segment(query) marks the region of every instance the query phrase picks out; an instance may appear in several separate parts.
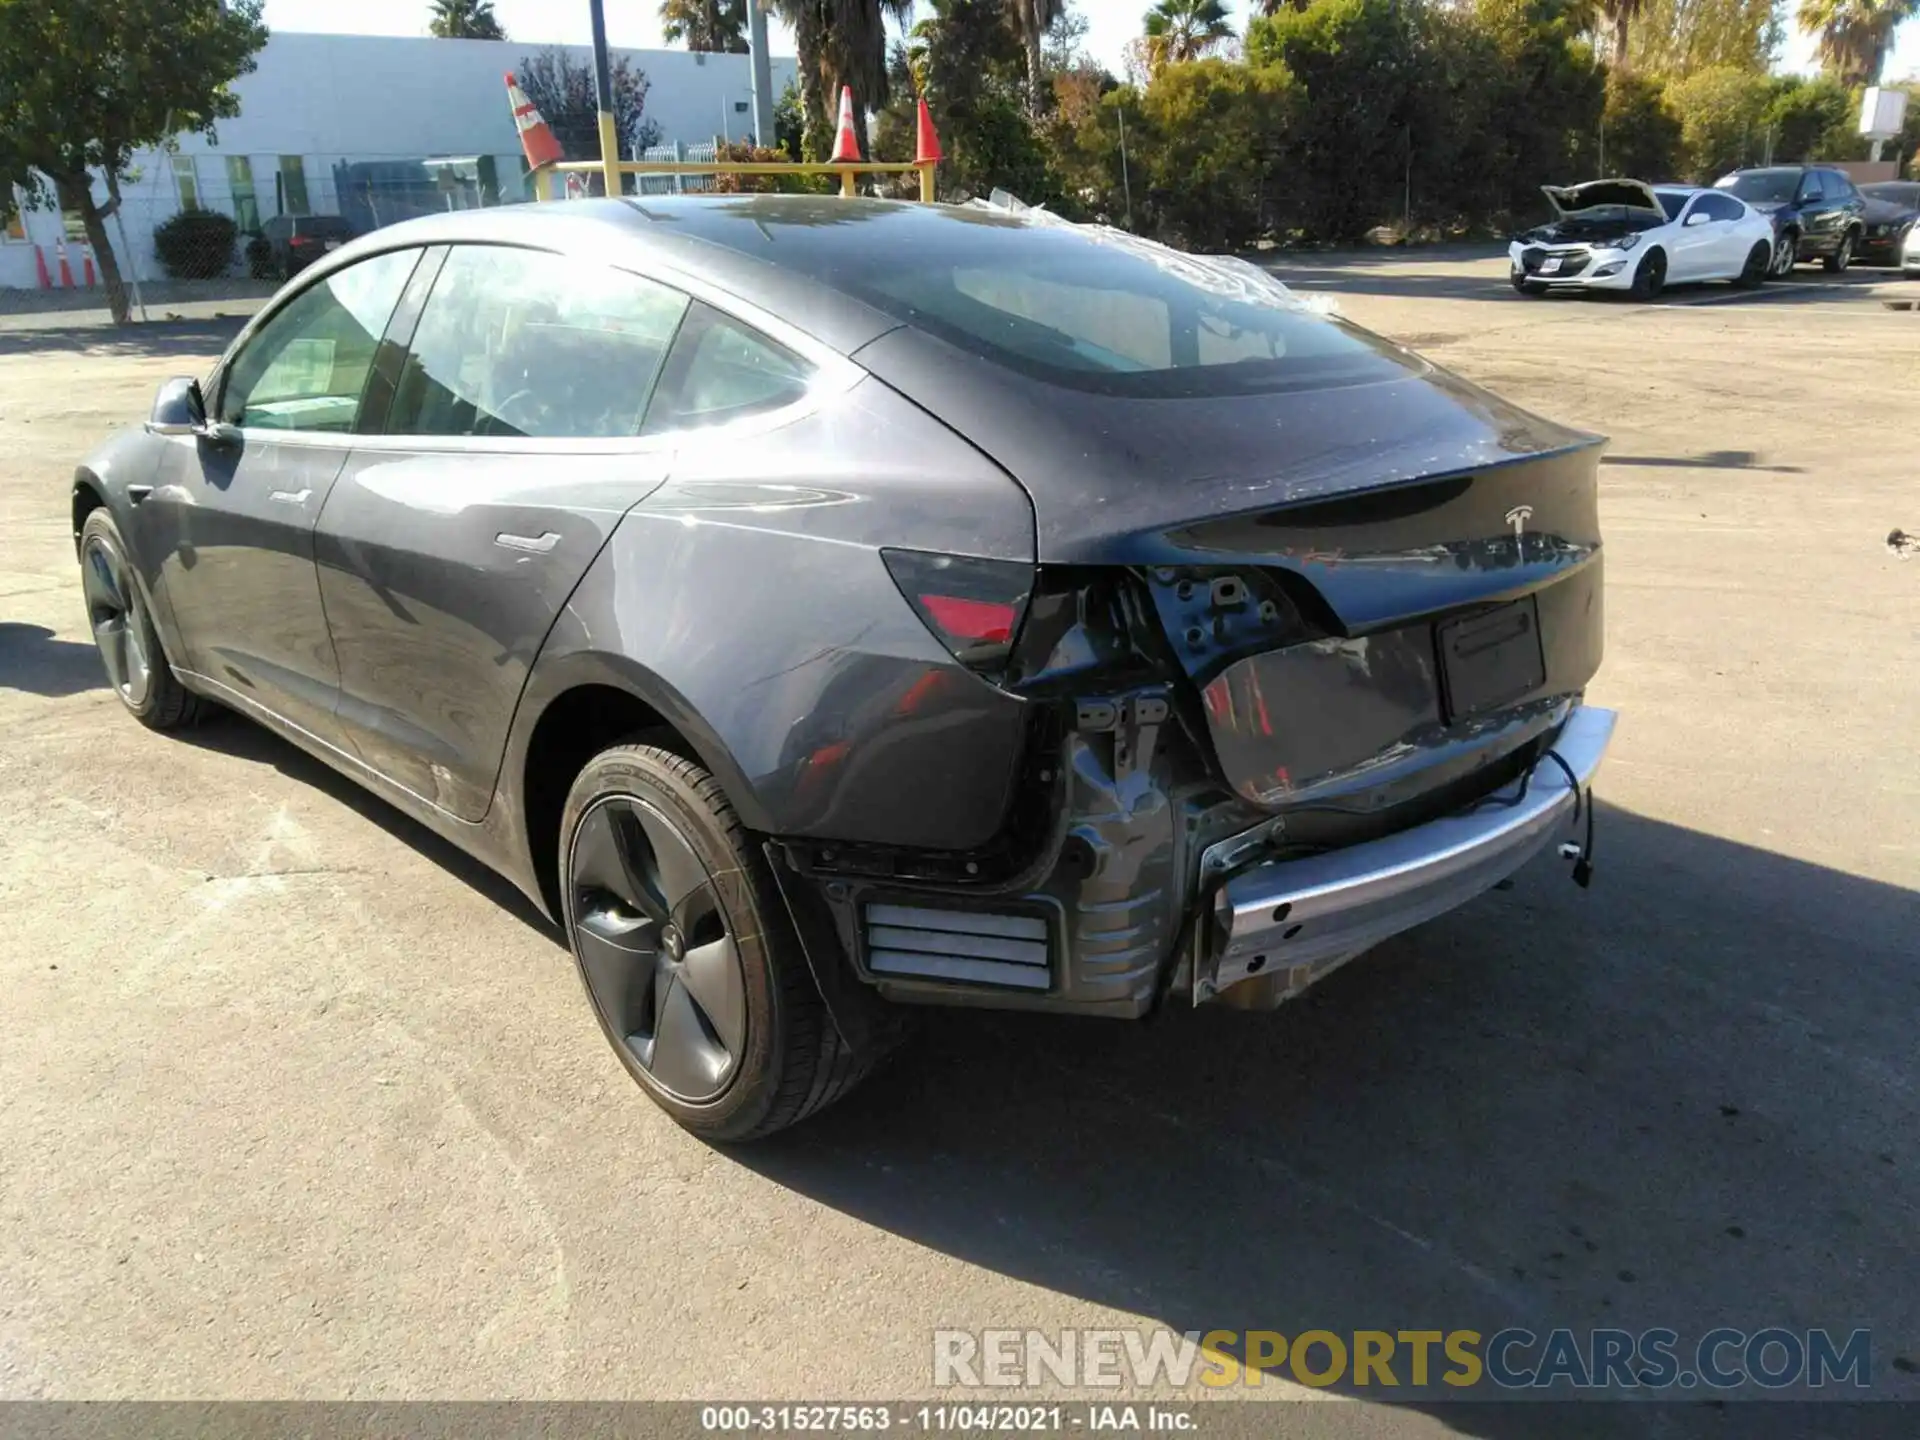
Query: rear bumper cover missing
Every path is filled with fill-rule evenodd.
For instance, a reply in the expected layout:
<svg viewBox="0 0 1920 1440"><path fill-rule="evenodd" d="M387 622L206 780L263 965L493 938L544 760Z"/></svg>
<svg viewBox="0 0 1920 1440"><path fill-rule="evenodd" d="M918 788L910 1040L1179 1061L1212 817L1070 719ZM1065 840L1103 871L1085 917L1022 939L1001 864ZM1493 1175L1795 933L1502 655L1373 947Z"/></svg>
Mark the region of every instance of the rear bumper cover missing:
<svg viewBox="0 0 1920 1440"><path fill-rule="evenodd" d="M1517 799L1494 797L1467 813L1448 816L1378 840L1318 855L1257 866L1233 876L1216 894L1212 943L1201 955L1192 989L1197 1004L1253 977L1269 976L1273 1004L1392 935L1453 909L1504 879L1561 834L1601 763L1615 727L1615 711L1578 705L1551 748L1573 773L1575 784L1554 760L1543 757L1526 779Z"/></svg>

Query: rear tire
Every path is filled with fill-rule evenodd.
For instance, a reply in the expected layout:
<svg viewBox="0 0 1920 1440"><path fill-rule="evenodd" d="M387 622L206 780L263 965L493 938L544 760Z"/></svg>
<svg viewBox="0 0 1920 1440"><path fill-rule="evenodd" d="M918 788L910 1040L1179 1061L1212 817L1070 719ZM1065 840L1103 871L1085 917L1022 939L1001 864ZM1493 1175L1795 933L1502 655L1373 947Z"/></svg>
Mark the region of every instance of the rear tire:
<svg viewBox="0 0 1920 1440"><path fill-rule="evenodd" d="M1854 232L1848 231L1833 254L1823 258L1822 264L1825 271L1831 274L1842 274L1849 268L1856 240Z"/></svg>
<svg viewBox="0 0 1920 1440"><path fill-rule="evenodd" d="M604 750L585 766L571 788L561 820L560 870L565 927L581 978L603 1032L632 1078L682 1127L710 1141L758 1139L791 1125L847 1094L871 1069L879 1054L849 1052L828 1014L766 862L714 777L695 763L660 747L630 742Z"/></svg>
<svg viewBox="0 0 1920 1440"><path fill-rule="evenodd" d="M168 660L129 555L110 511L103 504L87 514L80 533L82 579L90 626L110 684L123 705L142 724L159 731L183 728L200 720L208 704L181 685Z"/></svg>
<svg viewBox="0 0 1920 1440"><path fill-rule="evenodd" d="M1663 252L1655 250L1644 257L1635 271L1630 293L1635 300L1645 302L1656 299L1664 290L1666 271L1666 260Z"/></svg>
<svg viewBox="0 0 1920 1440"><path fill-rule="evenodd" d="M1733 282L1736 287L1749 290L1760 288L1768 277L1773 258L1772 248L1766 242L1758 242L1753 247L1742 270Z"/></svg>

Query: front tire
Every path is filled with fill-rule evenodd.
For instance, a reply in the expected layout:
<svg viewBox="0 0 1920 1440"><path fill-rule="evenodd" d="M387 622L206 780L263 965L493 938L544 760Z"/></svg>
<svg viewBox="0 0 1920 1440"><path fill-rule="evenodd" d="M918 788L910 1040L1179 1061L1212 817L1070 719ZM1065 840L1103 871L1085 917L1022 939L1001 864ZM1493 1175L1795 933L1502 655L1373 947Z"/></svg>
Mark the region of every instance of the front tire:
<svg viewBox="0 0 1920 1440"><path fill-rule="evenodd" d="M1510 277L1510 282L1514 290L1523 296L1538 298L1546 293L1546 287L1536 282L1529 282L1521 272L1511 272Z"/></svg>
<svg viewBox="0 0 1920 1440"><path fill-rule="evenodd" d="M681 1126L707 1140L736 1141L758 1138L792 1125L851 1090L871 1067L871 1056L849 1053L826 1010L766 863L714 777L695 763L657 746L631 742L604 750L585 766L573 784L562 816L560 866L565 926L584 987L604 1034L633 1079Z"/></svg>
<svg viewBox="0 0 1920 1440"><path fill-rule="evenodd" d="M1630 293L1635 300L1645 302L1655 299L1664 291L1666 271L1666 260L1663 252L1655 250L1644 257L1635 271Z"/></svg>
<svg viewBox="0 0 1920 1440"><path fill-rule="evenodd" d="M1768 277L1773 257L1772 247L1764 242L1758 242L1753 247L1740 274L1733 279L1736 287L1749 290L1759 288Z"/></svg>
<svg viewBox="0 0 1920 1440"><path fill-rule="evenodd" d="M1788 231L1780 238L1775 246L1772 272L1773 278L1784 278L1790 275L1798 261L1798 232Z"/></svg>
<svg viewBox="0 0 1920 1440"><path fill-rule="evenodd" d="M1848 231L1833 254L1823 258L1822 264L1825 271L1831 274L1844 273L1850 266L1856 241L1854 232Z"/></svg>
<svg viewBox="0 0 1920 1440"><path fill-rule="evenodd" d="M82 581L89 622L110 684L125 708L146 727L162 731L182 728L200 719L206 703L183 686L172 670L125 546L110 511L101 505L87 515L80 533Z"/></svg>

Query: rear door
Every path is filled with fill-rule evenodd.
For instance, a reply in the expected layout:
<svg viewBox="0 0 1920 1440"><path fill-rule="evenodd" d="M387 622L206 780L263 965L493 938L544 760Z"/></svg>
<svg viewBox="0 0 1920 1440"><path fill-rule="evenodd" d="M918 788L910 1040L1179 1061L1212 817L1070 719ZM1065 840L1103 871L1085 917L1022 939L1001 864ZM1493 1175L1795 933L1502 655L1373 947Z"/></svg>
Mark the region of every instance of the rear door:
<svg viewBox="0 0 1920 1440"><path fill-rule="evenodd" d="M392 391L355 445L321 517L317 538L322 591L341 670L340 721L367 763L384 776L461 819L476 820L486 812L512 716L531 663L565 601L624 513L666 478L672 438L639 435L649 398L688 301L677 291L633 274L538 250L475 245L452 247L431 280L407 346L382 361Z"/></svg>

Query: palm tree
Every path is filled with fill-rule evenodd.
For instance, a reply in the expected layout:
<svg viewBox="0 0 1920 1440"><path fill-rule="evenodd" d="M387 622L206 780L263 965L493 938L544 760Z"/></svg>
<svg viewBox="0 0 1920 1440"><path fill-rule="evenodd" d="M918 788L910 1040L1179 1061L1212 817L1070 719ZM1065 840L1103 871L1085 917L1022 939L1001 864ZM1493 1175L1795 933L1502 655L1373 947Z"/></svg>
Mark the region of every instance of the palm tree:
<svg viewBox="0 0 1920 1440"><path fill-rule="evenodd" d="M836 102L842 85L852 88L856 127L863 155L866 151L866 111L883 108L890 97L888 76L886 18L905 19L912 9L912 0L772 0L772 6L792 28L798 53L801 97L809 130L824 130L829 127L828 105Z"/></svg>
<svg viewBox="0 0 1920 1440"><path fill-rule="evenodd" d="M1043 39L1065 7L1065 0L1008 0L1006 13L1010 24L1025 51L1029 98L1029 112L1039 118L1045 107Z"/></svg>
<svg viewBox="0 0 1920 1440"><path fill-rule="evenodd" d="M1630 68L1628 43L1631 22L1639 16L1644 0L1598 0L1597 7L1599 14L1606 20L1609 50L1608 62L1611 68L1625 74Z"/></svg>
<svg viewBox="0 0 1920 1440"><path fill-rule="evenodd" d="M430 34L435 37L492 40L503 40L507 37L494 12L492 0L434 0L431 7Z"/></svg>
<svg viewBox="0 0 1920 1440"><path fill-rule="evenodd" d="M747 23L746 0L662 0L659 9L663 36L668 43L684 43L690 51L746 53L749 49L745 34Z"/></svg>
<svg viewBox="0 0 1920 1440"><path fill-rule="evenodd" d="M1877 80L1891 47L1894 30L1920 12L1920 0L1800 0L1797 19L1800 30L1817 38L1817 49L1824 67L1847 86L1870 84Z"/></svg>
<svg viewBox="0 0 1920 1440"><path fill-rule="evenodd" d="M1146 15L1144 21L1152 69L1157 70L1171 63L1181 63L1199 58L1234 34L1222 0L1160 0Z"/></svg>

